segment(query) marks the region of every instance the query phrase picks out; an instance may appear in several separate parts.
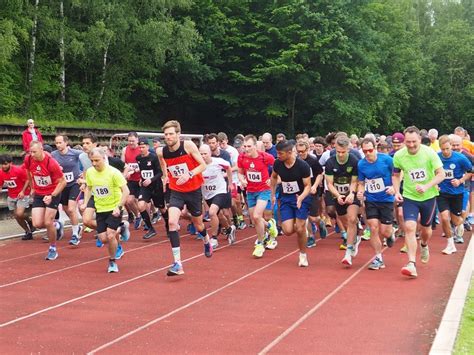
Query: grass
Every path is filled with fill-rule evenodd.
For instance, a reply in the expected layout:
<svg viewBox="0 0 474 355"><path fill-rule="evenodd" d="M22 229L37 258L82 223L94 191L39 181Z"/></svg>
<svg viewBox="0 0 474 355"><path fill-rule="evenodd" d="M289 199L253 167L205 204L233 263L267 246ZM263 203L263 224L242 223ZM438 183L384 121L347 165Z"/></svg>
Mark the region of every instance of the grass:
<svg viewBox="0 0 474 355"><path fill-rule="evenodd" d="M131 124L116 122L118 123L91 121L82 121L45 119L37 118L35 121L35 125L39 127L50 127L54 128L58 127L71 128L84 128L101 129L124 130L131 130L138 131L142 130L147 131L156 131L156 127L148 127L130 123ZM26 126L27 119L28 118L14 115L7 115L3 116L0 116L0 124L8 124Z"/></svg>
<svg viewBox="0 0 474 355"><path fill-rule="evenodd" d="M11 154L11 152L6 146L0 145L0 154Z"/></svg>
<svg viewBox="0 0 474 355"><path fill-rule="evenodd" d="M461 321L461 325L456 339L456 343L454 349L454 354L458 355L463 354L474 354L474 276L471 280L471 285L466 299L466 303L464 307L462 320Z"/></svg>

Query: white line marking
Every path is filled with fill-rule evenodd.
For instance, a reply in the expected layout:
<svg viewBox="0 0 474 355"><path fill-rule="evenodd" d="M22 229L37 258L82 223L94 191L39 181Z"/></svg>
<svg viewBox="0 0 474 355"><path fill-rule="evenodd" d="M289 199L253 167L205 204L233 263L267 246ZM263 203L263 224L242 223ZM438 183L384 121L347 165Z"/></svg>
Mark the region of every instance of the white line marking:
<svg viewBox="0 0 474 355"><path fill-rule="evenodd" d="M0 324L0 328L3 328L9 325L17 323L23 320L31 318L35 316L61 307L69 304L86 298L109 290L151 275L169 268L172 265L170 264L160 268L118 283L86 294L63 302L56 305L45 308L40 310L12 320L4 323ZM202 252L192 257L183 260L183 263L203 256ZM236 242L234 245L255 237L257 235L253 235ZM228 247L231 245L226 245L216 250L220 250Z"/></svg>

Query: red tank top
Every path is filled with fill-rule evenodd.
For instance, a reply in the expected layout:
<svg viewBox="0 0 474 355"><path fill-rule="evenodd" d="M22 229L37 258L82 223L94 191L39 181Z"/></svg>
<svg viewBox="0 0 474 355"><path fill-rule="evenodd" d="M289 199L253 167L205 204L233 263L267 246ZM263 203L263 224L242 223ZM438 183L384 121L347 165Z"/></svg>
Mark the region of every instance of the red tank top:
<svg viewBox="0 0 474 355"><path fill-rule="evenodd" d="M196 168L199 164L192 156L185 151L183 142L180 142L179 148L175 151L170 151L168 146L163 147L163 157L166 163L170 189L181 192L190 192L201 188L203 181L202 174L197 174L182 185L177 185L177 181L181 175Z"/></svg>
<svg viewBox="0 0 474 355"><path fill-rule="evenodd" d="M140 147L132 148L130 146L126 146L125 151L125 163L129 164L129 166L135 170L139 170L139 166L137 160L137 156L140 155ZM135 172L127 179L130 181L140 181L140 172Z"/></svg>

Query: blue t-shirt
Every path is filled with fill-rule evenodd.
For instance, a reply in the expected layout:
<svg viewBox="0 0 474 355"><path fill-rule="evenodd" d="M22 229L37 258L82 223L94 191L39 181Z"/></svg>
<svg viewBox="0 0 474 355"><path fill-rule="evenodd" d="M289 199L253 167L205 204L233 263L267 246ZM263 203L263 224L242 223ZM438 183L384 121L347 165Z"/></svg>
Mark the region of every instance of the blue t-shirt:
<svg viewBox="0 0 474 355"><path fill-rule="evenodd" d="M265 150L266 153L271 154L276 160L277 156L277 152L276 147L277 146L273 145L272 146L269 150Z"/></svg>
<svg viewBox="0 0 474 355"><path fill-rule="evenodd" d="M51 155L59 164L62 169L65 178L67 183L67 187L69 187L76 183L76 181L81 173L80 166L81 166L80 162L79 157L83 152L79 150L68 148L66 154L61 154L58 150L52 151Z"/></svg>
<svg viewBox="0 0 474 355"><path fill-rule="evenodd" d="M377 154L377 158L375 162L372 163L368 162L366 158L359 160L358 165L358 181L365 181L365 197L368 202L394 202L394 195L390 195L385 192L385 188L392 185L393 164L393 160L388 154Z"/></svg>
<svg viewBox="0 0 474 355"><path fill-rule="evenodd" d="M460 179L467 172L471 172L472 168L472 164L464 155L458 152L453 151L451 156L448 158L444 157L441 152L438 154L443 164L443 168L445 172L446 176L444 180L439 184L440 190L443 193L456 195L458 194L462 194L464 190L463 184L457 187L455 187L451 184L451 180L456 179Z"/></svg>

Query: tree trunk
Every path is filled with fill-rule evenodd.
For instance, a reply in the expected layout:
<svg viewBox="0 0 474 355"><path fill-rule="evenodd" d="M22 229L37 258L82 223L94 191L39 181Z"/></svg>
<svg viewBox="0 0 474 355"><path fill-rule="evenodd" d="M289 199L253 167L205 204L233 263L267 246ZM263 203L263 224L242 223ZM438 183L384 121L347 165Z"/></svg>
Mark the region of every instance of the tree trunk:
<svg viewBox="0 0 474 355"><path fill-rule="evenodd" d="M35 5L34 14L33 25L31 33L31 40L29 60L27 82L28 93L28 97L26 105L26 111L28 111L33 99L33 81L35 61L36 45L37 28L38 18L38 14L39 0L35 0Z"/></svg>
<svg viewBox="0 0 474 355"><path fill-rule="evenodd" d="M106 82L106 76L107 58L108 50L110 43L110 37L107 41L104 51L103 60L102 71L101 88L96 103L96 111L99 107L104 94Z"/></svg>
<svg viewBox="0 0 474 355"><path fill-rule="evenodd" d="M64 4L63 0L61 0L60 3L60 17L61 21L60 28L60 39L59 43L60 55L61 69L60 78L61 100L64 103L66 99L66 93L65 70L65 56L64 33Z"/></svg>
<svg viewBox="0 0 474 355"><path fill-rule="evenodd" d="M294 91L290 93L289 91L288 96L288 112L287 131L288 137L289 137L293 138L295 134L295 114L296 98L297 90L295 89Z"/></svg>

